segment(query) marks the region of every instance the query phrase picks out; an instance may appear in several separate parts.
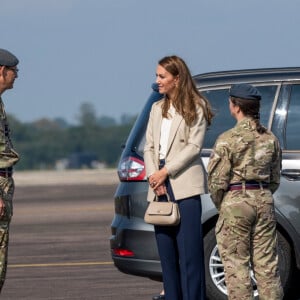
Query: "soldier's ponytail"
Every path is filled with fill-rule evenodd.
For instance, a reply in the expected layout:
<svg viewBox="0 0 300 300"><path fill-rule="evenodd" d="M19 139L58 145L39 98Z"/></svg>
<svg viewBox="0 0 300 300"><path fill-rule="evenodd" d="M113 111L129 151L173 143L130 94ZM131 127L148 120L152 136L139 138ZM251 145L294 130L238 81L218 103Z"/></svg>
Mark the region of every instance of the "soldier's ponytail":
<svg viewBox="0 0 300 300"><path fill-rule="evenodd" d="M256 131L260 134L262 134L266 132L268 130L265 127L260 124L260 118L259 114L257 115L252 116L254 121L256 125Z"/></svg>
<svg viewBox="0 0 300 300"><path fill-rule="evenodd" d="M260 106L260 101L258 100L252 100L242 99L234 97L230 97L233 104L239 106L244 115L252 118L256 125L256 131L260 134L264 134L267 130L260 122L260 112L259 114Z"/></svg>

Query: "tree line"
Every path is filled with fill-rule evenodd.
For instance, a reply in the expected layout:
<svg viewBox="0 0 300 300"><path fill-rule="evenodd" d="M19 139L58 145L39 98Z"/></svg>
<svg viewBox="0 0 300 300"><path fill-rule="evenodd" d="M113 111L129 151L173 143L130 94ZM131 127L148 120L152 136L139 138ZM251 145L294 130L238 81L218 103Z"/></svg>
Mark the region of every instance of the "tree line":
<svg viewBox="0 0 300 300"><path fill-rule="evenodd" d="M92 105L86 102L81 106L78 118L78 124L73 125L68 124L65 120L58 118L53 120L44 118L30 123L24 123L20 121L12 115L8 114L8 118L12 134L12 139L14 147L21 157L21 159L15 167L19 170L52 169L57 167L57 161L65 161L72 157L83 157L88 155L105 166L112 167L116 167L121 153L121 146L125 143L131 128L135 121L136 116L123 115L119 123L113 118L105 116L98 118Z"/></svg>

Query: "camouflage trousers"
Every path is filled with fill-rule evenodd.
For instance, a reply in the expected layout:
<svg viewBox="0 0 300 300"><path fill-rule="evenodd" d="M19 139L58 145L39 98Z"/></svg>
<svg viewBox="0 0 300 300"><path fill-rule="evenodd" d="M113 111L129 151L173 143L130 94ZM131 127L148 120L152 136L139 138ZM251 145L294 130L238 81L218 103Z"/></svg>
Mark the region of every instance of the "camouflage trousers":
<svg viewBox="0 0 300 300"><path fill-rule="evenodd" d="M0 190L2 193L2 198L5 203L5 212L4 216L0 218L0 293L5 281L7 266L8 243L9 241L9 227L13 212L13 207L12 202L14 191L14 182L12 178L8 178L0 177Z"/></svg>
<svg viewBox="0 0 300 300"><path fill-rule="evenodd" d="M250 264L255 277L260 300L279 300L283 298L283 292L279 275L277 245L276 222L272 195L270 191L266 189L259 190L246 190L230 191L226 193L221 204L219 217L216 228L216 235L219 252L224 266L225 278L229 300L250 300L254 299L253 290L250 273Z"/></svg>

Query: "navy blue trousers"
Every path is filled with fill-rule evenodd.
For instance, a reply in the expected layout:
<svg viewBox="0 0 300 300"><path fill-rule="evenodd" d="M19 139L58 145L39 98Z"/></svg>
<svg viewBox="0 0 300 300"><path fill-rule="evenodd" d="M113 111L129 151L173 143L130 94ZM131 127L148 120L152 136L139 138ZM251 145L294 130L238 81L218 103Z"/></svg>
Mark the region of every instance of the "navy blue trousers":
<svg viewBox="0 0 300 300"><path fill-rule="evenodd" d="M165 295L166 300L206 300L205 289L205 276L202 227L201 220L202 208L200 195L195 196L178 201L181 218L180 224L176 226L154 226L156 239L161 262ZM174 197L168 180L165 185L172 200ZM166 201L162 197L160 201Z"/></svg>

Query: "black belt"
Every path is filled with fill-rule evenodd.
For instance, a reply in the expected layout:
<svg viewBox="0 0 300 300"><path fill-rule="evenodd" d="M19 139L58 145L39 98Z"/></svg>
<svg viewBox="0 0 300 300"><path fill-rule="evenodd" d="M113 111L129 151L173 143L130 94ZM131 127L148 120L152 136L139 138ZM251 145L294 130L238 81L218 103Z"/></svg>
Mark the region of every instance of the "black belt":
<svg viewBox="0 0 300 300"><path fill-rule="evenodd" d="M7 178L12 177L13 172L13 168L11 167L7 168L0 168L0 177L5 177Z"/></svg>
<svg viewBox="0 0 300 300"><path fill-rule="evenodd" d="M269 186L268 184L264 182L252 181L246 181L243 183L238 183L230 184L228 190L231 191L238 190L242 190L243 188L243 187L247 190L255 190L263 188L268 188Z"/></svg>

